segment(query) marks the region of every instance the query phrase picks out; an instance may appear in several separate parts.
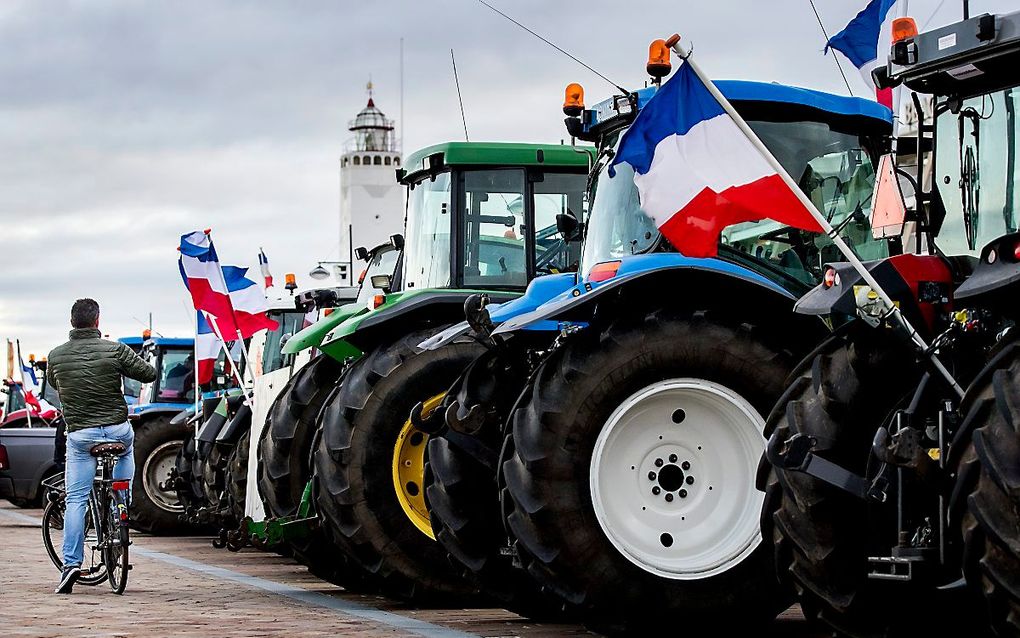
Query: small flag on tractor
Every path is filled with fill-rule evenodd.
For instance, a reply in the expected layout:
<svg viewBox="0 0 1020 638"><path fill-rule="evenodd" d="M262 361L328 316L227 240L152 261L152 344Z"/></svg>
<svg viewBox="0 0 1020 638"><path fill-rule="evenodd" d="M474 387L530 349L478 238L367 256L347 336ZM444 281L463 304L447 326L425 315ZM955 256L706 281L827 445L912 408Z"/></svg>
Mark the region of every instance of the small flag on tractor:
<svg viewBox="0 0 1020 638"><path fill-rule="evenodd" d="M738 125L689 64L684 64L650 100L623 136L612 166L628 163L633 169L642 208L675 248L688 257L711 257L717 255L720 233L727 226L743 222L771 219L787 225L814 232L822 230L815 218Z"/></svg>
<svg viewBox="0 0 1020 638"><path fill-rule="evenodd" d="M38 399L35 394L38 390L38 381L33 367L25 363L21 355L20 346L20 340L17 344L17 355L20 368L22 388L26 405L31 407L36 414L42 412L42 407Z"/></svg>
<svg viewBox="0 0 1020 638"><path fill-rule="evenodd" d="M273 278L269 268L269 261L262 248L260 248L258 259L259 266L264 280L264 288L268 289L273 286Z"/></svg>
<svg viewBox="0 0 1020 638"><path fill-rule="evenodd" d="M221 346L220 340L214 332L203 311L197 311L197 326L195 344L195 351L197 366L197 377L199 385L206 385L213 380L215 365Z"/></svg>

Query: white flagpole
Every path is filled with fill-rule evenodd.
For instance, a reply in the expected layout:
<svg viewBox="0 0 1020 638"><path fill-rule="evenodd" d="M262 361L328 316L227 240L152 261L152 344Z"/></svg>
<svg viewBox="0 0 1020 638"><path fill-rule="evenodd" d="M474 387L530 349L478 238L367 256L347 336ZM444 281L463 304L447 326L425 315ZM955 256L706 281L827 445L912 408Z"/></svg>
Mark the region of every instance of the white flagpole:
<svg viewBox="0 0 1020 638"><path fill-rule="evenodd" d="M692 70L761 155L777 173L845 257L852 266L889 309L889 316L895 317L906 331L917 348L923 352L927 352L928 346L924 339L912 326L885 290L881 287L851 248L839 235L759 138L716 87L712 81L703 74L693 59L692 51L682 49L679 44L680 36L675 34L667 40L667 44ZM931 352L930 359L933 365L960 397L965 393L956 380L935 354Z"/></svg>
<svg viewBox="0 0 1020 638"><path fill-rule="evenodd" d="M202 395L199 372L198 339L199 335L198 330L198 313L202 311L195 310L194 316L195 334L193 349L193 365L194 385L193 383L195 417L199 415L201 396ZM195 436L197 440L198 434L198 426L199 420L196 418L194 421Z"/></svg>
<svg viewBox="0 0 1020 638"><path fill-rule="evenodd" d="M17 360L17 366L20 373L23 394L26 399L25 404L26 416L28 428L32 428L31 407L27 401L28 390L25 375L24 365L20 347L20 339L16 339Z"/></svg>

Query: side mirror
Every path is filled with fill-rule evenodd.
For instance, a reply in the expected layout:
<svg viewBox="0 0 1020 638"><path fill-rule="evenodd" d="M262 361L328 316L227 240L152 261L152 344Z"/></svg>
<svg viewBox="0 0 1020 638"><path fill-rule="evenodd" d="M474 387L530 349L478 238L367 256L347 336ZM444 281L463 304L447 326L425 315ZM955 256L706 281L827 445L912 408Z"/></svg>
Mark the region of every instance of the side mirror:
<svg viewBox="0 0 1020 638"><path fill-rule="evenodd" d="M389 240L392 247L397 250L401 250L404 248L405 242L404 236L401 234L395 234L390 236Z"/></svg>
<svg viewBox="0 0 1020 638"><path fill-rule="evenodd" d="M354 254L356 259L360 261L367 261L369 256L369 252L367 248L362 246L355 249Z"/></svg>
<svg viewBox="0 0 1020 638"><path fill-rule="evenodd" d="M873 238L879 239L902 236L906 218L906 205L897 174L895 163L892 154L886 154L881 157L879 161L872 201L873 205L870 219Z"/></svg>
<svg viewBox="0 0 1020 638"><path fill-rule="evenodd" d="M566 213L560 213L556 215L556 226L557 230L563 237L567 241L574 239L580 226L580 222L576 218L573 213L569 211Z"/></svg>
<svg viewBox="0 0 1020 638"><path fill-rule="evenodd" d="M390 291L392 283L391 276L387 274L381 274L377 275L373 275L370 280L373 288L379 289L388 294Z"/></svg>

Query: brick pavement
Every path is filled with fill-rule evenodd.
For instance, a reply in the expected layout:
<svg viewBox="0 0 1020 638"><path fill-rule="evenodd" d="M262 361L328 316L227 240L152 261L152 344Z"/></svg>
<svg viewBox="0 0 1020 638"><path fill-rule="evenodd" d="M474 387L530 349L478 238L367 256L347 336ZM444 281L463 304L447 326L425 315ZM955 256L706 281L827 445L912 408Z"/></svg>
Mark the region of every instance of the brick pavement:
<svg viewBox="0 0 1020 638"><path fill-rule="evenodd" d="M164 538L134 535L133 568L125 596L114 596L106 584L95 587L77 586L72 596L51 595L57 573L43 550L38 525L40 510L16 510L4 501L0 504L0 635L42 637L84 636L109 637L134 636L216 637L229 638L289 635L369 638L419 636L434 638L506 637L539 638L594 635L575 625L533 624L500 609L409 609L382 597L356 595L319 580L288 559L248 548L238 554L212 548L208 538L194 537ZM786 612L770 633L780 637L803 638L812 635L797 612Z"/></svg>

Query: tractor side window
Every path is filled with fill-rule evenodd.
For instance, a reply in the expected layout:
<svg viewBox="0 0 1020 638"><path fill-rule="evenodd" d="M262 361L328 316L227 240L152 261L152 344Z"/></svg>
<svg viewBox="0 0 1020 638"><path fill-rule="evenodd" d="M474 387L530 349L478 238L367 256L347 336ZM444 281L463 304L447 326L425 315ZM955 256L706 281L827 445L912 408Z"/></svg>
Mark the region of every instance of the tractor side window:
<svg viewBox="0 0 1020 638"><path fill-rule="evenodd" d="M541 181L534 182L534 209L535 263L537 273L551 273L568 271L575 268L579 257L579 243L566 243L556 228L556 218L558 214L571 214L579 221L584 221L583 199L586 176L579 174L551 173L546 172Z"/></svg>
<svg viewBox="0 0 1020 638"><path fill-rule="evenodd" d="M195 371L194 356L192 350L172 350L164 352L162 359L162 366L159 384L159 399L165 401L174 401L185 402L194 400Z"/></svg>
<svg viewBox="0 0 1020 638"><path fill-rule="evenodd" d="M935 181L946 211L946 216L936 240L940 249L950 255L978 255L987 243L1003 235L1017 231L1016 211L1020 201L1016 189L1020 171L1017 164L1018 146L1017 108L1020 96L1016 87L966 100L958 113L944 112L938 117L937 130Z"/></svg>
<svg viewBox="0 0 1020 638"><path fill-rule="evenodd" d="M414 186L408 196L404 257L405 287L411 289L447 287L451 284L450 274L451 232L451 173L441 173L433 179L425 179Z"/></svg>
<svg viewBox="0 0 1020 638"><path fill-rule="evenodd" d="M523 286L527 284L526 263L526 234L528 230L525 221L525 172L519 169L471 171L465 173L465 213L462 227L464 240L463 282L467 286Z"/></svg>
<svg viewBox="0 0 1020 638"><path fill-rule="evenodd" d="M278 322L279 326L276 330L267 333L263 354L262 369L264 374L278 370L284 367L285 361L285 356L282 352L282 340L284 336L292 336L302 329L305 317L305 312L291 312L273 313L272 318Z"/></svg>

